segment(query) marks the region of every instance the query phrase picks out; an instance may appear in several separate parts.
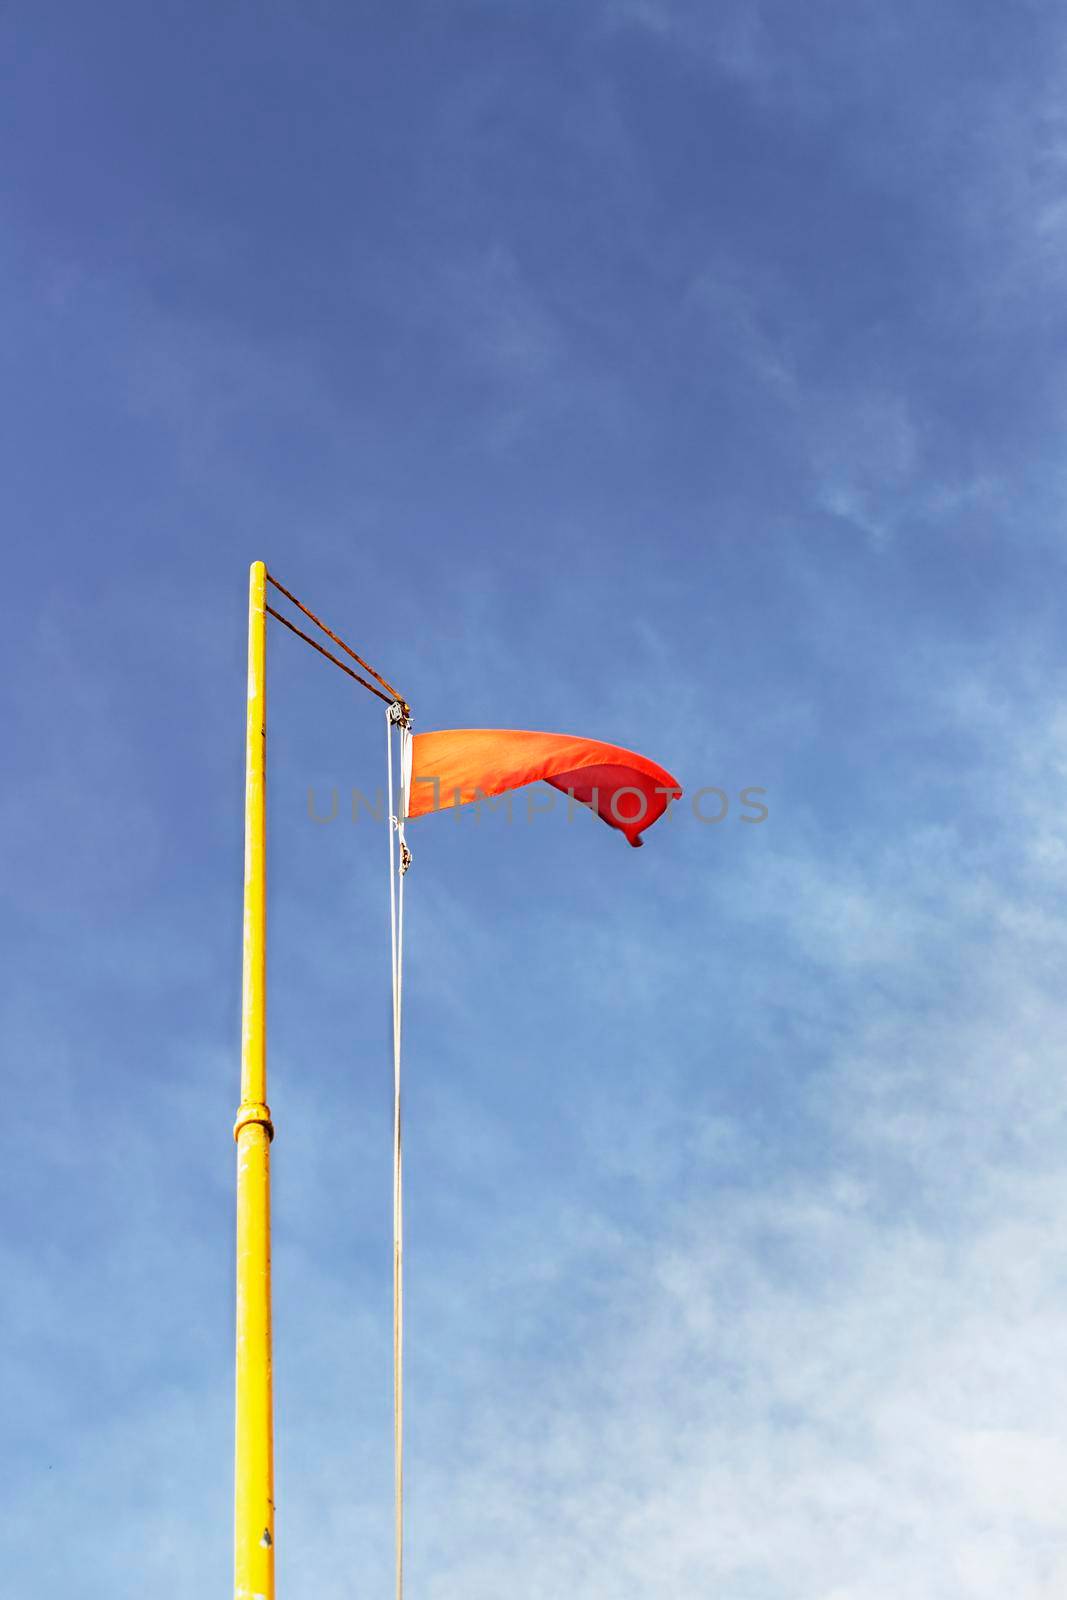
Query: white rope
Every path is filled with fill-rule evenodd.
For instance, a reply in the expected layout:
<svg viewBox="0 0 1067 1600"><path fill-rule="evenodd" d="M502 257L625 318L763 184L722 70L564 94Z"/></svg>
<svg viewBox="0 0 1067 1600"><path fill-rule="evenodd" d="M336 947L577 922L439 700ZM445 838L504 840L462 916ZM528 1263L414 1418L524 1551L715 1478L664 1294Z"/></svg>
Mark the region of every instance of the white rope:
<svg viewBox="0 0 1067 1600"><path fill-rule="evenodd" d="M411 773L411 722L398 702L387 709L388 818L392 987L392 1018L394 1085L393 1152L393 1297L395 1550L396 1600L403 1600L403 1203L401 1092L401 1037L403 946L404 878L412 858L403 835ZM393 750L393 727L399 731L401 785L398 805L394 791Z"/></svg>

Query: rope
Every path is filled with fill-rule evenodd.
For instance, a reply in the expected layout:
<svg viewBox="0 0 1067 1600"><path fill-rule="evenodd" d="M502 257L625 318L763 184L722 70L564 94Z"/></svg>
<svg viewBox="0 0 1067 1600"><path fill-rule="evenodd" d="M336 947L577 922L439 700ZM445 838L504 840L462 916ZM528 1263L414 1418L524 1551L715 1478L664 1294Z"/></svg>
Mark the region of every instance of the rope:
<svg viewBox="0 0 1067 1600"><path fill-rule="evenodd" d="M401 1028L403 948L404 879L412 858L404 837L411 767L411 722L403 703L397 700L387 710L387 741L390 914L393 1014L392 1018L394 1085L393 1148L393 1340L394 1372L394 1467L396 1600L403 1600L403 1189L401 1098ZM400 791L397 805L394 790L393 740L394 727L399 733Z"/></svg>

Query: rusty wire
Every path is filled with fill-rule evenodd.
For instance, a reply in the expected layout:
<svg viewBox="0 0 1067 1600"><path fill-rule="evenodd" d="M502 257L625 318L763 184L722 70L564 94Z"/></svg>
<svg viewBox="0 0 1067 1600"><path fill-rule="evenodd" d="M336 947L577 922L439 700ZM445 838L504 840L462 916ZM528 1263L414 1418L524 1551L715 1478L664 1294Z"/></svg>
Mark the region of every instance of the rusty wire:
<svg viewBox="0 0 1067 1600"><path fill-rule="evenodd" d="M389 694L383 694L364 678L343 664L331 653L278 612L268 605L267 611L359 683L388 704L399 703L407 714L411 711L408 703L395 687L276 579L267 571L267 581L293 604L379 683Z"/></svg>
<svg viewBox="0 0 1067 1600"><path fill-rule="evenodd" d="M387 704L395 703L390 696L383 693L376 687L344 664L335 656L267 603L265 607L266 612L280 622L344 672Z"/></svg>

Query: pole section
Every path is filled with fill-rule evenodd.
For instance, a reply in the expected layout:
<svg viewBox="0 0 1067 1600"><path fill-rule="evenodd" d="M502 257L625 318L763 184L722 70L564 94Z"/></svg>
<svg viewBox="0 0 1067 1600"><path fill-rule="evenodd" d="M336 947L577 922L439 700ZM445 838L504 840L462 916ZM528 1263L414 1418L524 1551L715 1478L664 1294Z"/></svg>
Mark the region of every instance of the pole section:
<svg viewBox="0 0 1067 1600"><path fill-rule="evenodd" d="M237 1148L236 1405L235 1438L235 1600L275 1600L269 1154L273 1130L266 1096L265 1008L266 986L265 646L266 642L266 567L258 561L250 569L246 753L241 1095L234 1131Z"/></svg>

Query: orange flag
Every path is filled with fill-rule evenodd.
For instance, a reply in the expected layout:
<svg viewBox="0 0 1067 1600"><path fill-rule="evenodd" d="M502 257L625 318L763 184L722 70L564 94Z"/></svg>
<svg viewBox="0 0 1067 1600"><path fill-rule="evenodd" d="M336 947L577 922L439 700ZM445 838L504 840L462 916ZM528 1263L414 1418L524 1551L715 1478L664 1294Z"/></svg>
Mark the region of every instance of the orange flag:
<svg viewBox="0 0 1067 1600"><path fill-rule="evenodd" d="M415 734L412 741L412 763L407 812L411 819L500 794L542 780L594 811L604 822L622 832L633 847L641 846L641 833L663 814L671 800L683 793L679 784L666 770L645 757L615 745L572 736L531 731L496 729L460 729Z"/></svg>

